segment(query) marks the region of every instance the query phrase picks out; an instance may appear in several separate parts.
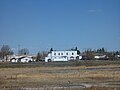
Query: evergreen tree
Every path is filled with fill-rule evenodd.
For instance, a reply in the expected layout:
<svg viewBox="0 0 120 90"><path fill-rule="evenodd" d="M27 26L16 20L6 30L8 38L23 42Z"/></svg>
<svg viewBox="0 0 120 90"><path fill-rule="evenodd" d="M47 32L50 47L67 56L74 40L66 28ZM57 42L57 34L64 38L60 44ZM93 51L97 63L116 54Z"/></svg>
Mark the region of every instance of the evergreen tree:
<svg viewBox="0 0 120 90"><path fill-rule="evenodd" d="M40 57L41 59L40 54L38 51L36 59L37 62L40 61Z"/></svg>
<svg viewBox="0 0 120 90"><path fill-rule="evenodd" d="M76 52L78 50L76 46L75 49Z"/></svg>
<svg viewBox="0 0 120 90"><path fill-rule="evenodd" d="M51 53L53 50L53 48L51 48L50 51Z"/></svg>

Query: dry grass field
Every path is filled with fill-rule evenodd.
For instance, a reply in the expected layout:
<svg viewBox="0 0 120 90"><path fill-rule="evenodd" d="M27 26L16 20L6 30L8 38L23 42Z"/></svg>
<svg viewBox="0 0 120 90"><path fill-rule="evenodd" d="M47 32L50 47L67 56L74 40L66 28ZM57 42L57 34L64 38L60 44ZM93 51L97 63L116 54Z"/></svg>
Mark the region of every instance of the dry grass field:
<svg viewBox="0 0 120 90"><path fill-rule="evenodd" d="M48 67L44 66L40 67L41 66L33 67L24 67L18 68L20 67L14 67L0 68L0 90L120 90L120 64L107 64L109 65L89 66L83 66L85 65L79 66L69 66L61 67L53 66L55 67L47 66Z"/></svg>

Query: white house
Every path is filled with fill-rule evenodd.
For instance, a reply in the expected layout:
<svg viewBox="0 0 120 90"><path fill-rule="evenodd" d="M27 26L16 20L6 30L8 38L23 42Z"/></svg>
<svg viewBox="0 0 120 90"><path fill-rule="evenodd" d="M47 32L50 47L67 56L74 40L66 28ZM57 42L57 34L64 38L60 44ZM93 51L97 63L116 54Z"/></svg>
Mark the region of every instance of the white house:
<svg viewBox="0 0 120 90"><path fill-rule="evenodd" d="M45 62L56 61L66 61L78 59L79 59L83 58L77 54L77 51L52 51L47 55L49 56L45 57Z"/></svg>

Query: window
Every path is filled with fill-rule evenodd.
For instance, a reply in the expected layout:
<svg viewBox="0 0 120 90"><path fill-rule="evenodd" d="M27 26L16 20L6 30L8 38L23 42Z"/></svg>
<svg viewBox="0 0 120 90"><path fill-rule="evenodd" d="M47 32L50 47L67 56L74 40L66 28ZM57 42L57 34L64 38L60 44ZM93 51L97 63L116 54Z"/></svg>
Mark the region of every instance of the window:
<svg viewBox="0 0 120 90"><path fill-rule="evenodd" d="M63 53L60 54L63 55Z"/></svg>
<svg viewBox="0 0 120 90"><path fill-rule="evenodd" d="M74 55L74 53L71 54Z"/></svg>
<svg viewBox="0 0 120 90"><path fill-rule="evenodd" d="M68 55L68 53L65 54Z"/></svg>
<svg viewBox="0 0 120 90"><path fill-rule="evenodd" d="M53 54L56 55L56 53Z"/></svg>
<svg viewBox="0 0 120 90"><path fill-rule="evenodd" d="M60 53L57 54L60 55Z"/></svg>

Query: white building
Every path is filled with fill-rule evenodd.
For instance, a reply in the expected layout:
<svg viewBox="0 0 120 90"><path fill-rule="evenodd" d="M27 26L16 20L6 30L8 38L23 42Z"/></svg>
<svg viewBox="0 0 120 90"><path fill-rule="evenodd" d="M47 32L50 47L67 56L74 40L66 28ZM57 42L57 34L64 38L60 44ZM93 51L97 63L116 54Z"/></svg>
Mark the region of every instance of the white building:
<svg viewBox="0 0 120 90"><path fill-rule="evenodd" d="M24 62L22 63L28 62L26 63L33 61L32 56L14 56L9 60L12 62Z"/></svg>
<svg viewBox="0 0 120 90"><path fill-rule="evenodd" d="M27 62L27 63L32 61L32 58L30 57L23 57L25 58L21 58L21 62L24 62L22 63L26 62Z"/></svg>
<svg viewBox="0 0 120 90"><path fill-rule="evenodd" d="M93 57L96 59L105 59L109 58L105 55L97 55Z"/></svg>
<svg viewBox="0 0 120 90"><path fill-rule="evenodd" d="M77 51L53 51L49 53L47 57L45 57L45 62L56 61L67 61L72 60L81 59L82 57L77 54Z"/></svg>

